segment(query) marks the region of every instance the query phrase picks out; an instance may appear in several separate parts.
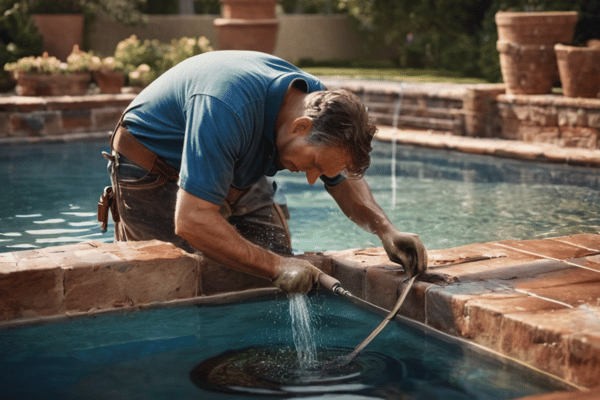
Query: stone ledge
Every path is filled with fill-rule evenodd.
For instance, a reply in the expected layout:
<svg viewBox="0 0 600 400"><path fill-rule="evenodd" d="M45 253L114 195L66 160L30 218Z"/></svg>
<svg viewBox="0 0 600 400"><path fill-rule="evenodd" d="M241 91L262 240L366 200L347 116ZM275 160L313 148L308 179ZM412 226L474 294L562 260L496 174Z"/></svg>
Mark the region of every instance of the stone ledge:
<svg viewBox="0 0 600 400"><path fill-rule="evenodd" d="M399 314L446 333L464 338L556 376L580 387L597 386L600 372L600 234L582 234L541 240L489 242L429 252L429 270L416 282ZM161 303L238 293L254 288L272 287L267 280L242 275L198 256L189 254L168 243L150 241L105 243L92 242L11 253L0 253L0 320L12 324L46 316L62 317L90 315L120 308L137 308ZM301 255L338 280L357 297L388 310L392 308L405 285L403 269L389 260L381 247Z"/></svg>
<svg viewBox="0 0 600 400"><path fill-rule="evenodd" d="M452 150L466 153L495 156L507 158L565 164L579 166L600 167L600 150L577 148L567 148L547 143L532 143L515 140L497 139L486 139L466 137L440 133L435 133L429 130L402 130L389 127L381 126L376 136L377 139L388 142L394 141L399 144L411 145L421 147Z"/></svg>
<svg viewBox="0 0 600 400"><path fill-rule="evenodd" d="M600 253L600 234L582 234L572 236L540 240L491 242L429 252L429 269L415 285L399 313L446 333L467 339L566 380L581 387L597 386L600 373L600 273L597 260ZM404 273L401 268L388 260L382 248L356 249L326 253L332 259L333 273L355 296L388 310L392 308L403 286Z"/></svg>

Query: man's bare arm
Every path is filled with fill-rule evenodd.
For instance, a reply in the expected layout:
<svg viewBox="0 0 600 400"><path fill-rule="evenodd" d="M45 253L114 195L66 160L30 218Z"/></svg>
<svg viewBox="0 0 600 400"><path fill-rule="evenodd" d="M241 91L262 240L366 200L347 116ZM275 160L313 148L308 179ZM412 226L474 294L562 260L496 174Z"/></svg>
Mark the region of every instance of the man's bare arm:
<svg viewBox="0 0 600 400"><path fill-rule="evenodd" d="M398 231L381 208L376 202L368 185L364 179L353 180L347 179L335 186L326 188L345 215L363 229L378 236L391 261L401 264L410 277L426 270L427 266L427 251L417 235Z"/></svg>
<svg viewBox="0 0 600 400"><path fill-rule="evenodd" d="M287 292L307 292L315 282L320 271L306 261L289 257L282 257L250 242L241 236L234 227L227 222L219 213L219 206L199 198L179 188L175 216L175 233L189 242L191 246L200 251L209 258L221 264L240 271L269 279L277 286Z"/></svg>

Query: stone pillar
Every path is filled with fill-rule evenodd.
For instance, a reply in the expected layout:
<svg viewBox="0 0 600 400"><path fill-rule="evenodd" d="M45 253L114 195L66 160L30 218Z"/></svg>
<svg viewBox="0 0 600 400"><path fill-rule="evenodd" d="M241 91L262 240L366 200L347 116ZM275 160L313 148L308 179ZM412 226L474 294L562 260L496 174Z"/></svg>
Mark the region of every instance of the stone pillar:
<svg viewBox="0 0 600 400"><path fill-rule="evenodd" d="M499 94L503 94L506 92L504 85L491 85L488 87L474 86L467 89L464 100L463 107L465 122L465 135L472 137L497 137L497 111L496 98Z"/></svg>

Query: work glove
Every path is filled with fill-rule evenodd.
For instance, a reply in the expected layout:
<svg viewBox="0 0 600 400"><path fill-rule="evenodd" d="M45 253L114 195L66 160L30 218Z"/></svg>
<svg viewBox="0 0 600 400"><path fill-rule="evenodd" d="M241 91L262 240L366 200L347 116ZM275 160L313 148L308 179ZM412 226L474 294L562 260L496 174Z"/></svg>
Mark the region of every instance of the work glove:
<svg viewBox="0 0 600 400"><path fill-rule="evenodd" d="M428 265L427 250L419 238L416 234L400 232L396 231L386 235L382 239L382 244L390 260L401 265L405 271L408 278L418 275L425 271Z"/></svg>
<svg viewBox="0 0 600 400"><path fill-rule="evenodd" d="M286 293L305 293L311 290L316 282L321 271L305 260L289 257L281 257L281 263L276 269L275 275L270 281Z"/></svg>

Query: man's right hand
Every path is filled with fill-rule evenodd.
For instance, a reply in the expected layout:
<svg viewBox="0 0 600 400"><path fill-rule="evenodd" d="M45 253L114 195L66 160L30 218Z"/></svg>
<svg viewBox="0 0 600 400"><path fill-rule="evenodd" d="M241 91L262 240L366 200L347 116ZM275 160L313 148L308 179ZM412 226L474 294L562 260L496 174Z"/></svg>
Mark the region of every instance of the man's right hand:
<svg viewBox="0 0 600 400"><path fill-rule="evenodd" d="M311 290L311 289L317 281L321 271L306 260L288 257L282 257L280 265L275 268L275 274L271 280L273 284L287 293L305 293Z"/></svg>

